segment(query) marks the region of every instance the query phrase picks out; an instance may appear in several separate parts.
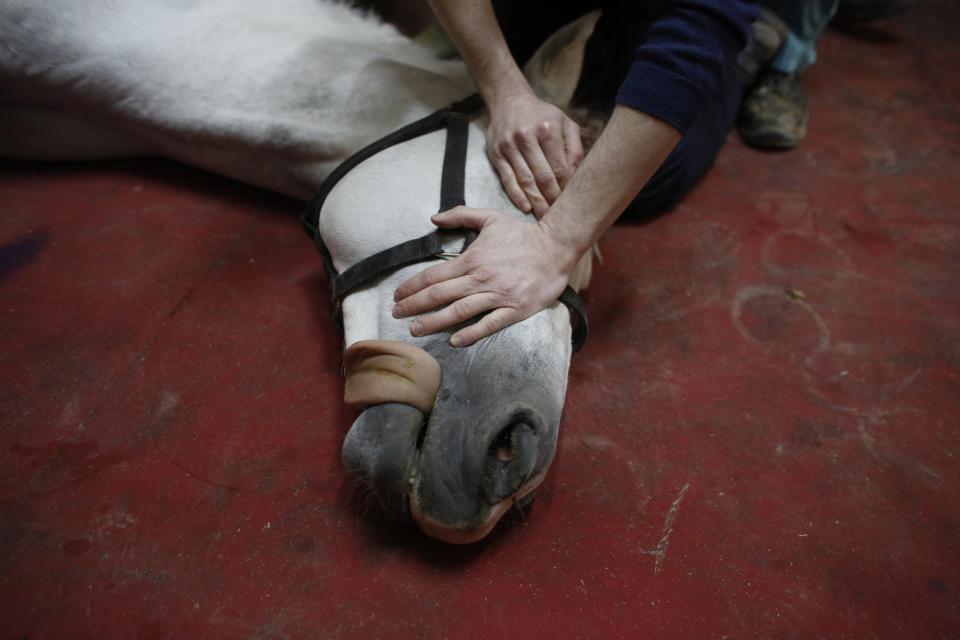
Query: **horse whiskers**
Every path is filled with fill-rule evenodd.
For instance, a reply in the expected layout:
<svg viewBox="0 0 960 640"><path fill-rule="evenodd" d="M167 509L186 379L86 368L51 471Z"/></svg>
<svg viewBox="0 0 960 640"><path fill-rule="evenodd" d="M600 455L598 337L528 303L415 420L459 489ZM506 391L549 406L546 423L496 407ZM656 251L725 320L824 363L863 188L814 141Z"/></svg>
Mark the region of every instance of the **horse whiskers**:
<svg viewBox="0 0 960 640"><path fill-rule="evenodd" d="M351 474L348 480L347 485L350 496L350 501L358 507L363 507L365 502L369 501L372 493L367 477L359 470L347 472Z"/></svg>
<svg viewBox="0 0 960 640"><path fill-rule="evenodd" d="M361 470L348 470L350 476L347 484L350 495L350 502L354 506L358 520L370 520L373 514L383 515L385 520L389 520L390 509L386 501L375 489L370 478Z"/></svg>
<svg viewBox="0 0 960 640"><path fill-rule="evenodd" d="M516 497L512 497L512 507L511 511L515 511L518 513L522 523L525 525L526 523L524 509L519 503L519 501Z"/></svg>

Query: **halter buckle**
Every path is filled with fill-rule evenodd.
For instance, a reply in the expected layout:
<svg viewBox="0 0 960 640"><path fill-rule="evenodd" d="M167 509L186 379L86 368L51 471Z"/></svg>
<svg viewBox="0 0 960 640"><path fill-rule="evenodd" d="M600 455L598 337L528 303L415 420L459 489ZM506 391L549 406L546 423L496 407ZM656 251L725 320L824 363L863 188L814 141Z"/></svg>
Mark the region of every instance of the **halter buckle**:
<svg viewBox="0 0 960 640"><path fill-rule="evenodd" d="M461 253L457 252L441 251L433 255L435 257L444 260L450 260L455 258L460 257Z"/></svg>

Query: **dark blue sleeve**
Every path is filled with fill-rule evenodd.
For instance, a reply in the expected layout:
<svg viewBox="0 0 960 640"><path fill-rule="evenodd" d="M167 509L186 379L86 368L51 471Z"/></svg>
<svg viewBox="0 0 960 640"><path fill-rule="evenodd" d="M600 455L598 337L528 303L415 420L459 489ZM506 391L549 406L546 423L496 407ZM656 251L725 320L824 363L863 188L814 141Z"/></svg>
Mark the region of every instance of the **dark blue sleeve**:
<svg viewBox="0 0 960 640"><path fill-rule="evenodd" d="M631 107L666 121L683 133L693 122L708 98L714 93L724 73L730 73L737 56L747 43L750 25L756 14L756 9L752 4L739 0L677 0L659 2L656 17L648 29L643 43L636 51L636 57L617 95L617 103Z"/></svg>

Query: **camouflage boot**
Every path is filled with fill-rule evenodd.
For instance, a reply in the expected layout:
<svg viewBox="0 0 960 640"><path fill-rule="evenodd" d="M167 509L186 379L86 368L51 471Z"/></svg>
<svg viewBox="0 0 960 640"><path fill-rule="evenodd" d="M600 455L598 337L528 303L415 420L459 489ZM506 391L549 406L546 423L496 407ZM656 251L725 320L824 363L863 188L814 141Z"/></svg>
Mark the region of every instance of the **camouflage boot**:
<svg viewBox="0 0 960 640"><path fill-rule="evenodd" d="M789 149L798 145L806 134L807 112L806 101L798 74L787 74L769 70L763 73L744 99L741 107L738 124L738 131L745 143L751 146L767 149Z"/></svg>

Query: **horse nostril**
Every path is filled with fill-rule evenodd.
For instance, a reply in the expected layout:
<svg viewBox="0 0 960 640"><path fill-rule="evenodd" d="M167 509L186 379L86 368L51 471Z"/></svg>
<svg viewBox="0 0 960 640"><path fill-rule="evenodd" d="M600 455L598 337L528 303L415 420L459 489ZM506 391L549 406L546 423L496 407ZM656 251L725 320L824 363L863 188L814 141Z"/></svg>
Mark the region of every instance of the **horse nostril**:
<svg viewBox="0 0 960 640"><path fill-rule="evenodd" d="M489 446L483 482L483 492L489 503L494 504L513 494L529 477L537 461L538 437L533 427L527 421L519 420L508 425L498 433Z"/></svg>
<svg viewBox="0 0 960 640"><path fill-rule="evenodd" d="M513 432L513 424L502 431L495 440L490 449L491 453L496 455L497 460L501 462L509 462L513 457L513 446L511 436Z"/></svg>

